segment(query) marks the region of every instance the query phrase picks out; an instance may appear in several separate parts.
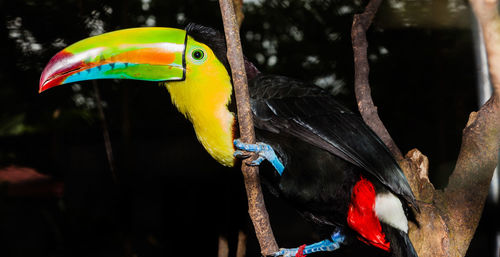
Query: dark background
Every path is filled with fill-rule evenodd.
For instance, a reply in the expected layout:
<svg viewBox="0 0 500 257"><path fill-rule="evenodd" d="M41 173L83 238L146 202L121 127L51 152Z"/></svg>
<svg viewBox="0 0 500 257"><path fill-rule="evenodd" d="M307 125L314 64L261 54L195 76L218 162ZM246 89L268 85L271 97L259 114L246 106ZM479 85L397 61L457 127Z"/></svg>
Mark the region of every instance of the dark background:
<svg viewBox="0 0 500 257"><path fill-rule="evenodd" d="M27 0L0 2L0 167L32 167L45 176L42 180L10 184L0 169L0 256L167 256L216 255L219 235L228 237L233 250L239 229L249 234L247 256L259 256L258 246L248 219L243 185L239 170L224 168L211 159L196 140L191 125L172 107L167 91L151 82L103 80L97 82L112 143L117 179L113 180L104 145L102 124L92 81L63 86L38 95L38 81L43 67L53 55L66 46L89 36L124 28L142 26L184 27L190 21L222 29L218 1L100 0L82 1ZM368 35L372 93L382 119L402 152L417 148L430 158L430 178L439 189L445 186L459 150L461 131L470 112L477 109L477 67L475 61L473 23L469 8L464 1L384 1L373 26ZM244 53L262 72L285 75L313 82L328 89L352 109L356 108L353 92L353 62L350 34L353 13L362 12L365 1L271 0L244 2L245 19L241 31ZM267 197L271 220L280 247L293 247L319 239L294 211L277 200ZM498 210L489 203L467 256L491 256L498 224Z"/></svg>

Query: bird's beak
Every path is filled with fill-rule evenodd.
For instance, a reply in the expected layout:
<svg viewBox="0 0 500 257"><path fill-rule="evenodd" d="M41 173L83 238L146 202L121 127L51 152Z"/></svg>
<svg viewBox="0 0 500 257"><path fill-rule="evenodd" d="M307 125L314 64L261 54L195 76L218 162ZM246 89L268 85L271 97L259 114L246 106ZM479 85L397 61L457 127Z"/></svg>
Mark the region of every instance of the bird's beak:
<svg viewBox="0 0 500 257"><path fill-rule="evenodd" d="M129 79L153 81L168 81L185 79L185 63L184 58L186 39L186 34L184 30L169 28L135 28L111 32L82 40L64 49L53 57L46 66L40 78L39 92L63 84L86 80L101 79Z"/></svg>

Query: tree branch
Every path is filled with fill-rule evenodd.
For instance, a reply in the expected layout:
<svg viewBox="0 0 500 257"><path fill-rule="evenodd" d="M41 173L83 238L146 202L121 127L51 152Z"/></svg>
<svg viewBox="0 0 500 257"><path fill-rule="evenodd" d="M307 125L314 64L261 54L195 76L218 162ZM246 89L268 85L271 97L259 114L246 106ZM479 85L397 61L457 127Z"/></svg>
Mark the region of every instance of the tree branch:
<svg viewBox="0 0 500 257"><path fill-rule="evenodd" d="M469 0L473 8L482 30L488 57L489 69L494 89L494 93L488 101L476 112L471 113L466 127L463 131L462 144L455 168L444 191L435 190L428 178L428 162L427 157L415 149L410 151L402 161L401 154L378 117L376 109L371 99L368 78L369 69L366 52L367 48L366 32L382 0L372 0L367 6L364 13L354 16L352 35L355 63L355 80L356 94L359 109L365 121L381 138L400 162L418 201L421 212L416 218L419 225L411 224L409 232L411 240L420 257L451 256L464 256L478 224L484 206L494 169L498 162L498 156L500 145L500 18L498 12L498 0Z"/></svg>
<svg viewBox="0 0 500 257"><path fill-rule="evenodd" d="M481 28L488 58L489 70L494 90L489 100L476 112L471 113L467 125L463 131L462 144L455 168L449 179L449 183L443 194L439 207L446 211L449 219L450 239L457 247L457 252L463 256L478 224L488 192L493 172L498 162L498 155L500 147L500 18L498 12L498 0L469 0Z"/></svg>
<svg viewBox="0 0 500 257"><path fill-rule="evenodd" d="M217 257L228 257L229 255L229 250L228 241L226 237L222 235L219 235L218 242L218 253Z"/></svg>
<svg viewBox="0 0 500 257"><path fill-rule="evenodd" d="M238 27L241 27L243 21L245 16L244 17L243 6L243 0L233 0L233 4L236 16L236 20L237 20Z"/></svg>
<svg viewBox="0 0 500 257"><path fill-rule="evenodd" d="M249 101L249 96L246 75L241 47L239 31L232 2L229 0L221 0L219 1L222 14L227 45L227 56L230 64L238 112L238 120L240 128L240 136L243 141L249 143L255 143L255 137ZM266 209L261 189L258 167L247 166L243 161L242 168L248 200L249 208L249 214L252 220L261 249L262 255L269 255L279 250L271 229L268 214Z"/></svg>
<svg viewBox="0 0 500 257"><path fill-rule="evenodd" d="M246 253L246 248L247 236L244 231L240 230L238 234L238 239L237 248L236 257L245 257Z"/></svg>
<svg viewBox="0 0 500 257"><path fill-rule="evenodd" d="M105 145L107 159L110 170L112 177L112 179L115 184L119 182L118 181L113 155L113 152L110 138L109 131L106 121L106 119L103 108L97 81L94 80L92 81L95 95L96 103L101 124L102 132Z"/></svg>
<svg viewBox="0 0 500 257"><path fill-rule="evenodd" d="M366 32L370 26L373 19L382 1L383 0L371 0L366 7L363 13L354 15L351 35L354 53L355 75L355 93L358 105L358 108L365 123L377 134L390 150L395 158L399 161L403 159L401 152L391 137L378 115L377 108L374 104L371 95L371 90L369 84L369 67L367 55L367 49L368 45L366 37Z"/></svg>

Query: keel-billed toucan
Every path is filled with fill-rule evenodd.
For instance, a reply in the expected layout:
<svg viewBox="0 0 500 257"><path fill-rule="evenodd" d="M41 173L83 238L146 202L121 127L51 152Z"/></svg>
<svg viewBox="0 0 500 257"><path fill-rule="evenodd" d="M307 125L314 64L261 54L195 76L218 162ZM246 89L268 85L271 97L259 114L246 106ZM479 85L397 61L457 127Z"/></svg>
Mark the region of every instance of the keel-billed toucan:
<svg viewBox="0 0 500 257"><path fill-rule="evenodd" d="M402 171L386 147L358 115L339 105L329 93L313 85L282 76L263 75L249 62L245 60L249 84L250 98L258 144L245 144L239 141L236 126L235 113L230 104L233 93L224 37L217 31L200 25L190 24L184 30L169 28L139 28L120 30L82 40L64 49L53 57L43 71L40 81L40 92L55 86L85 80L114 78L156 81L165 85L175 106L193 125L197 138L212 157L225 166L233 166L244 150L257 152L260 157L254 164L266 159L273 165L274 169L261 172L272 192L292 205L309 221L328 233L325 240L304 247L280 250L276 255L292 256L297 253L304 254L320 251L332 251L354 239L384 250L395 256L417 256L408 236L408 223L406 211L409 205L416 207L416 200Z"/></svg>

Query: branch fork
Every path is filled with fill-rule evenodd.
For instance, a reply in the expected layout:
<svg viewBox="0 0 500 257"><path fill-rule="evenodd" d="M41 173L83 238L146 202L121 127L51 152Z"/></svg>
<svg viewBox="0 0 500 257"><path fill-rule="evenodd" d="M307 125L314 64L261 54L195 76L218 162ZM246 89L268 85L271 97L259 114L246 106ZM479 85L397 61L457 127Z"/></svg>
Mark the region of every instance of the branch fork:
<svg viewBox="0 0 500 257"><path fill-rule="evenodd" d="M420 257L449 256L464 256L478 224L487 194L494 169L498 162L498 151L500 147L500 18L498 14L498 0L469 0L478 19L483 32L488 56L490 74L494 87L494 92L490 99L482 106L478 112L472 112L463 133L462 144L455 168L444 191L436 190L428 178L428 158L416 149L411 150L404 158L381 121L371 98L368 80L369 67L368 66L366 33L382 0L371 0L362 14L355 15L352 30L352 38L355 62L355 91L359 110L364 120L382 140L386 144L400 164L418 201L421 212L417 217L418 227L414 224L410 224L410 237L415 248Z"/></svg>
<svg viewBox="0 0 500 257"><path fill-rule="evenodd" d="M366 33L380 5L383 0L370 0L364 12L354 16L351 35L353 44L355 68L355 91L359 110L364 120L388 147L400 164L418 201L421 213L416 216L419 227L411 223L409 234L415 248L420 257L449 256L464 256L479 221L487 194L493 171L498 162L498 150L500 146L500 20L497 0L469 0L478 19L483 32L488 56L490 74L494 88L494 92L490 99L476 112L471 113L467 125L463 131L462 145L454 171L450 177L449 184L444 190L436 190L428 178L428 158L416 149L412 150L404 157L390 136L379 117L371 96L368 77L369 72ZM228 51L227 55L231 67L238 109L238 116L242 141L254 144L253 122L251 117L246 77L237 22L233 5L230 0L220 0ZM263 255L268 255L278 250L270 225L261 190L257 167L251 167L243 163L242 167L249 204L249 211ZM241 18L242 11L238 9Z"/></svg>

